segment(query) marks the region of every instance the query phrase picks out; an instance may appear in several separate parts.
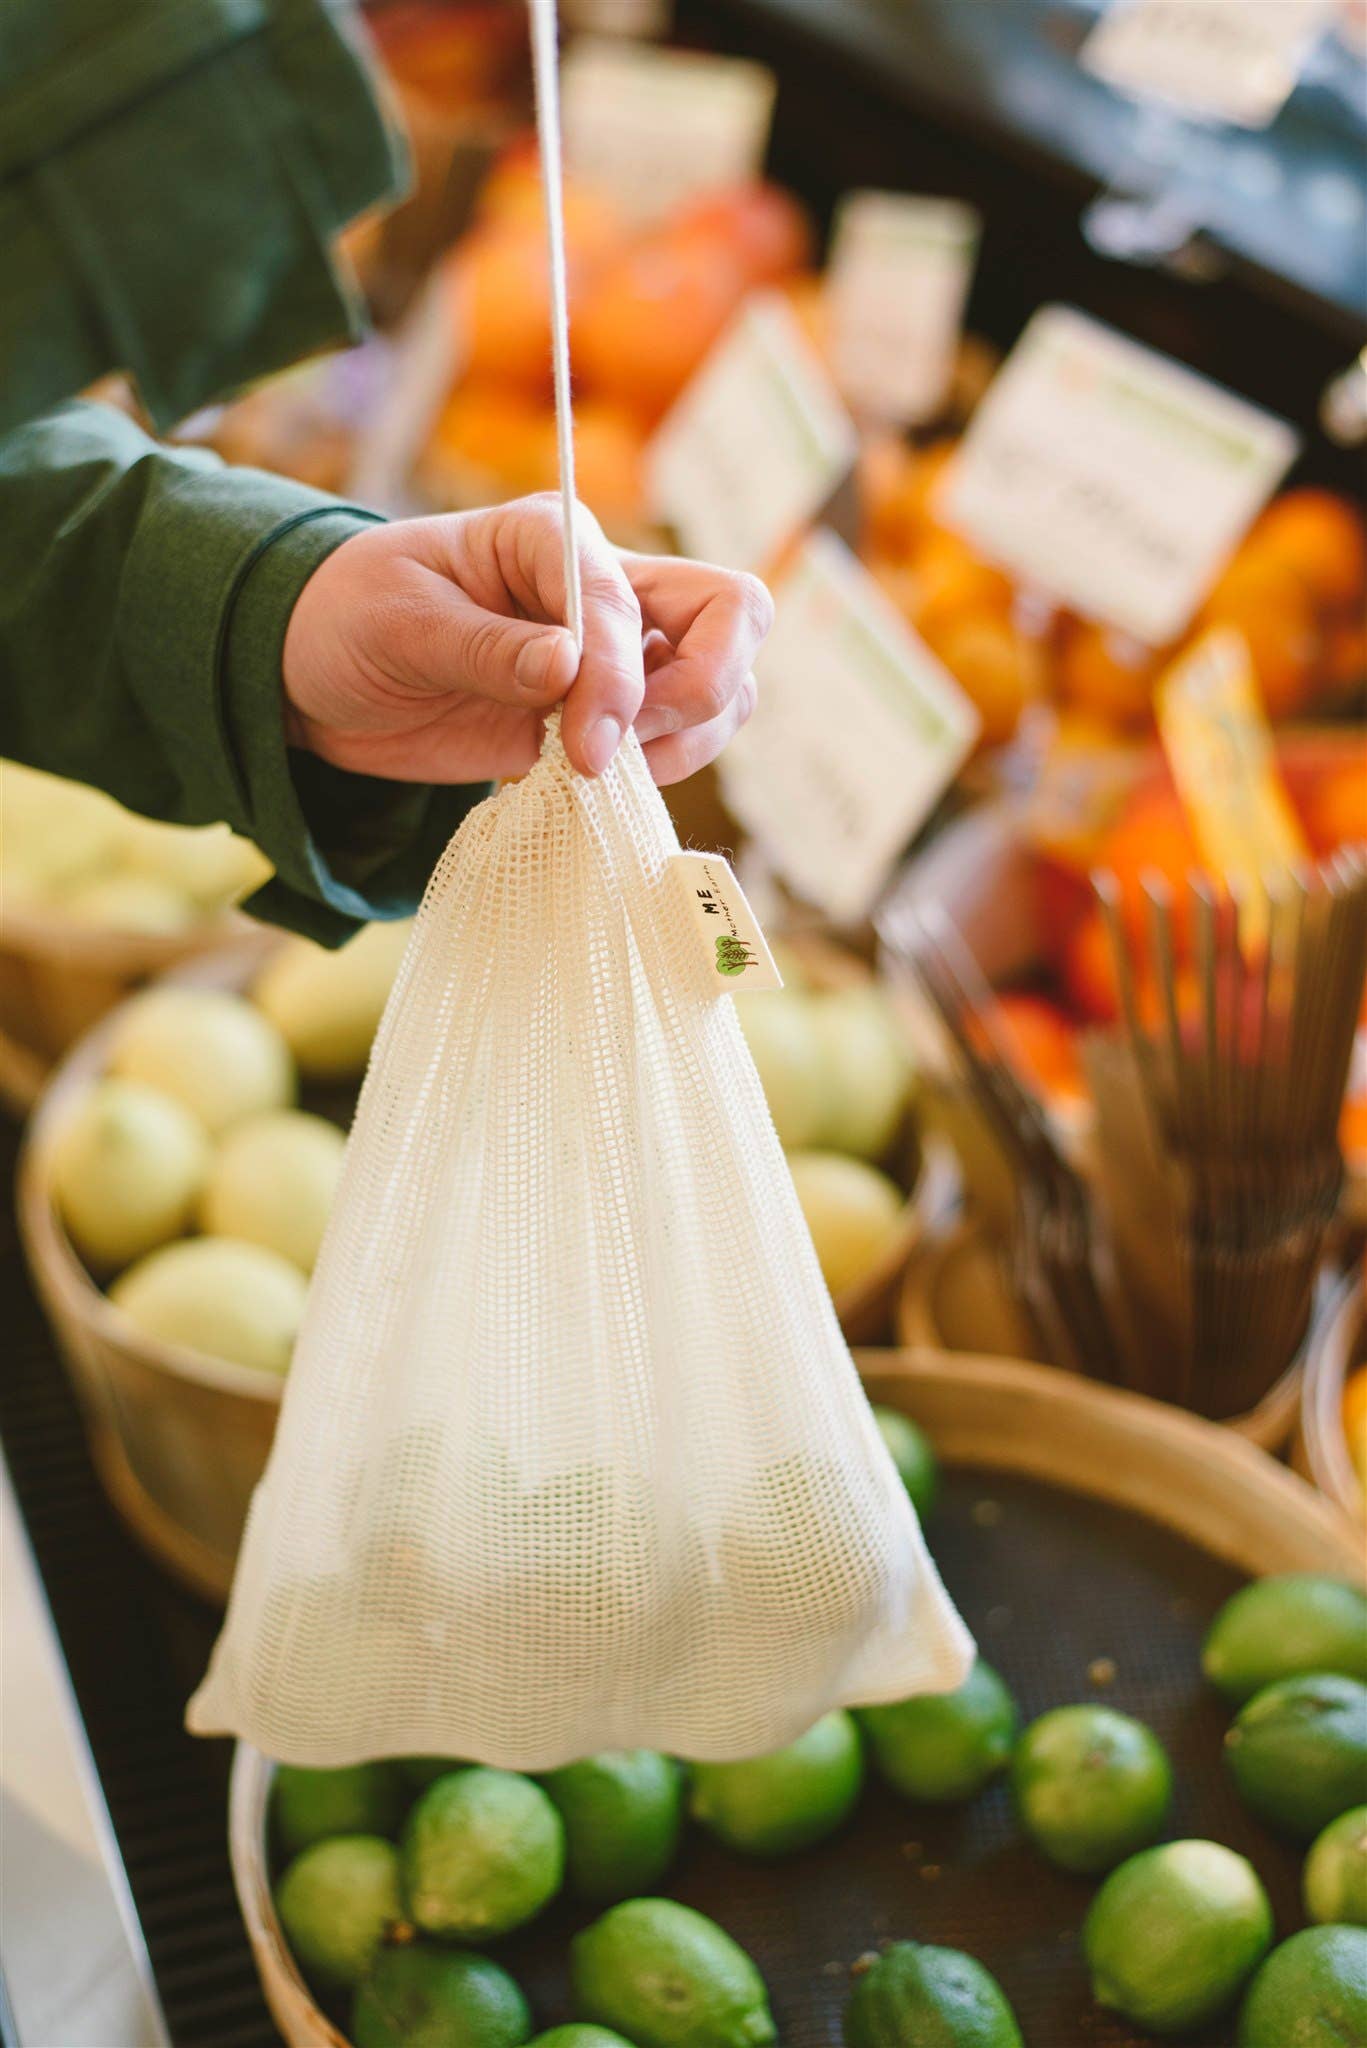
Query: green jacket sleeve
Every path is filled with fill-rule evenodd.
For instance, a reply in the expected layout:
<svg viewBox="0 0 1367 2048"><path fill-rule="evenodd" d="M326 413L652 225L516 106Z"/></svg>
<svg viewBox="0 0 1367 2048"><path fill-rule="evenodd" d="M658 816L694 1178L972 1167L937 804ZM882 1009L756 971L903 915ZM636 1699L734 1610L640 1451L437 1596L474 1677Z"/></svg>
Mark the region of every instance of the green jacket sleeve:
<svg viewBox="0 0 1367 2048"><path fill-rule="evenodd" d="M248 906L258 914L335 944L362 919L411 911L444 844L484 787L426 788L346 774L285 745L280 654L293 601L323 557L375 516L277 476L223 466L210 454L161 448L123 415L103 406L74 402L0 437L0 753L52 772L96 784L136 811L188 825L224 821L262 847L278 872Z"/></svg>

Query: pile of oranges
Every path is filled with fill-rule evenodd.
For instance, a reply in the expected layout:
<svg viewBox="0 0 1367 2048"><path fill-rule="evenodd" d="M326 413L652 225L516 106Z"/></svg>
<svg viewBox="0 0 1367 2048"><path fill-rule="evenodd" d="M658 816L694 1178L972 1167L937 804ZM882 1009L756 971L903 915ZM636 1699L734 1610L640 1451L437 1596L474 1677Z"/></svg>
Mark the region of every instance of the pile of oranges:
<svg viewBox="0 0 1367 2048"><path fill-rule="evenodd" d="M1181 649L1148 647L1117 630L1033 603L943 523L940 507L956 443L945 438L919 449L888 439L867 444L862 462L863 550L867 562L900 609L976 702L982 717L984 745L1009 739L1029 705L1046 698L1060 705L1075 726L1104 734L1142 733L1151 724L1155 680ZM1346 701L1367 675L1367 533L1355 508L1329 491L1301 487L1280 495L1254 524L1193 620L1188 639L1217 624L1235 627L1244 636L1266 708L1275 721L1304 717Z"/></svg>
<svg viewBox="0 0 1367 2048"><path fill-rule="evenodd" d="M634 230L603 195L568 184L565 208L576 392L576 452L579 492L609 530L629 531L644 521L642 466L646 440L754 289L785 284L811 263L811 228L800 205L777 186L756 182L705 196L647 230ZM551 404L549 312L540 181L534 146L520 142L503 155L484 187L476 220L449 259L445 275L460 372L423 464L422 483L435 498L517 493L554 487L556 477L554 417Z"/></svg>

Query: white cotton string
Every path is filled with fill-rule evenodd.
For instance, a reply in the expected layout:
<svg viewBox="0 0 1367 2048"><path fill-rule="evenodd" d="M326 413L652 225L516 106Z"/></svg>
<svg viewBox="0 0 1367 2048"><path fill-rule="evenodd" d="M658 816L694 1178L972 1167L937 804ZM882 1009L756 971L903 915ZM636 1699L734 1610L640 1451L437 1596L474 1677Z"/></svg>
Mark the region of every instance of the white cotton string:
<svg viewBox="0 0 1367 2048"><path fill-rule="evenodd" d="M581 584L576 536L574 454L570 369L567 270L564 226L556 0L529 0L536 116L545 213L550 281L552 351L559 479L562 507L566 597L566 623L580 649L583 643Z"/></svg>

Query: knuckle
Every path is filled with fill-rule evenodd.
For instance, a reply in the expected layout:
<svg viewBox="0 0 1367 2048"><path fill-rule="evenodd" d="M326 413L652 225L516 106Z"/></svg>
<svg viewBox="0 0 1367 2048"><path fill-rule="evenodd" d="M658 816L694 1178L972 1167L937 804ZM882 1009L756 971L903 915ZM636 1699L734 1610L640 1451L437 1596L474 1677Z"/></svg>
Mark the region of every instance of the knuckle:
<svg viewBox="0 0 1367 2048"><path fill-rule="evenodd" d="M769 589L761 579L749 573L740 573L735 578L737 607L742 621L757 640L762 640L768 633L774 620L774 603Z"/></svg>

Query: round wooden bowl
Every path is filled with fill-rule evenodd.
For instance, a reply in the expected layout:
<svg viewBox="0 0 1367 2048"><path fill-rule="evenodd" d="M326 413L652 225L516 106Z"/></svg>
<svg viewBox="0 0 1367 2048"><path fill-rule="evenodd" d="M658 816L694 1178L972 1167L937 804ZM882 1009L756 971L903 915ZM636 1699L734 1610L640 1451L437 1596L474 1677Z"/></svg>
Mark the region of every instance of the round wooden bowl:
<svg viewBox="0 0 1367 2048"><path fill-rule="evenodd" d="M1299 1424L1294 1463L1308 1478L1346 1513L1361 1521L1367 1518L1367 1492L1360 1481L1349 1452L1342 1419L1344 1392L1350 1373L1367 1360L1367 1298L1360 1275L1347 1276L1327 1301L1308 1343L1299 1407Z"/></svg>
<svg viewBox="0 0 1367 2048"><path fill-rule="evenodd" d="M18 1221L30 1271L82 1401L94 1462L119 1513L158 1560L205 1598L225 1602L247 1508L269 1452L282 1393L282 1378L153 1340L132 1327L94 1283L63 1230L51 1196L51 1152L56 1132L74 1103L104 1070L117 1010L86 1035L58 1066L33 1112L20 1155L17 1186ZM254 945L201 962L178 978L230 990L243 990L264 953L260 939Z"/></svg>
<svg viewBox="0 0 1367 2048"><path fill-rule="evenodd" d="M1359 1579L1363 1569L1353 1526L1301 1480L1228 1431L1145 1399L1027 1363L929 1351L861 1352L858 1358L869 1398L904 1411L927 1429L945 1463L1026 1475L1061 1490L1106 1501L1166 1527L1249 1575L1314 1570ZM267 1820L273 1764L247 1745L237 1746L229 1799L229 1845L237 1893L268 2005L290 2048L349 2048L345 2035L316 2007L285 1943L271 1897Z"/></svg>
<svg viewBox="0 0 1367 2048"><path fill-rule="evenodd" d="M250 950L259 946L261 928L235 912L215 916L174 935L136 935L102 930L62 920L56 913L6 909L0 934L0 1094L20 1112L31 1107L55 1062L112 1008L146 982L189 961L240 946Z"/></svg>
<svg viewBox="0 0 1367 2048"><path fill-rule="evenodd" d="M969 1216L943 1231L926 1231L902 1274L896 1307L897 1340L902 1346L993 1356L1037 1358L1041 1340L1026 1307L1014 1297L994 1236L977 1216ZM1272 1454L1283 1450L1295 1432L1301 1401L1303 1362L1298 1357L1254 1409L1215 1426L1233 1431Z"/></svg>

